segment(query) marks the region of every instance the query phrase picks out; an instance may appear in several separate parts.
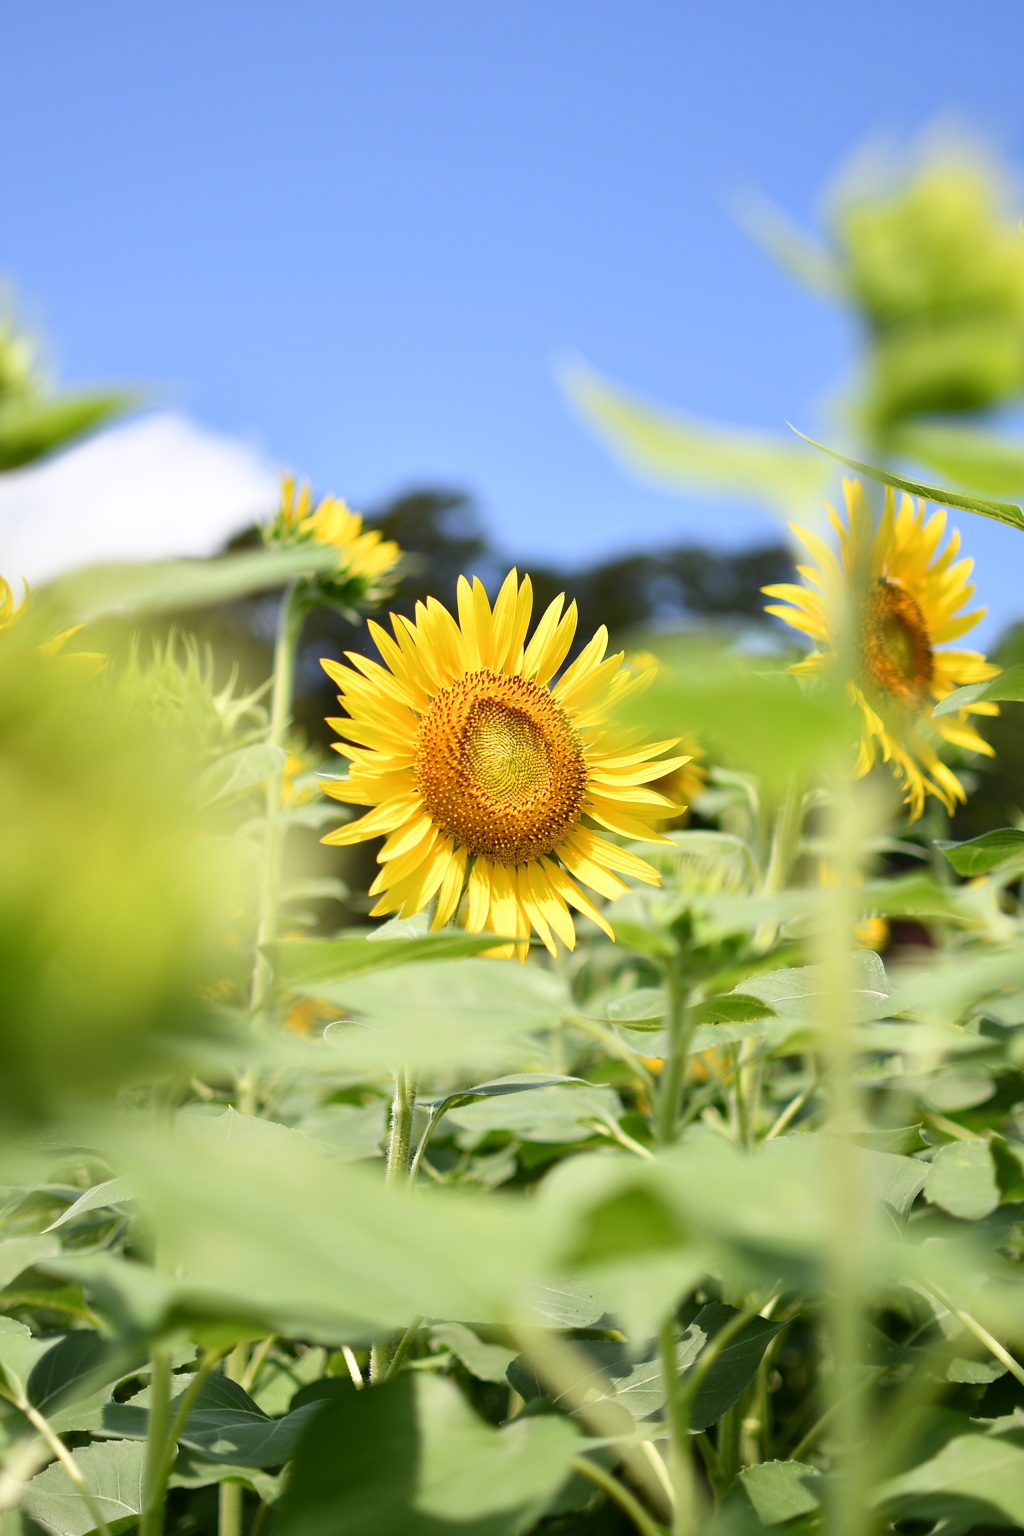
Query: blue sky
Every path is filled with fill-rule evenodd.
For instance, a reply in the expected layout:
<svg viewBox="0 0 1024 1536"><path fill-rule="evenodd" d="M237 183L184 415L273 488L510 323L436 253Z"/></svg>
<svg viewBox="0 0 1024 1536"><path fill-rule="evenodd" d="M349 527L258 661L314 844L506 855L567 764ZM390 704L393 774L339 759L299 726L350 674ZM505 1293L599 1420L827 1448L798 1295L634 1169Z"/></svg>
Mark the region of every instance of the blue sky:
<svg viewBox="0 0 1024 1536"><path fill-rule="evenodd" d="M822 422L822 403L843 377L854 344L844 318L778 273L735 226L727 206L737 188L759 186L803 222L815 220L821 190L838 163L870 132L910 136L938 115L954 113L1024 166L1024 117L1020 81L1024 17L1018 0L866 0L862 3L645 0L230 0L93 0L9 0L5 8L0 265L47 326L65 379L140 381L210 426L244 437L359 506L419 482L465 487L477 496L494 531L518 554L576 559L672 537L732 544L774 534L769 516L739 504L677 498L632 481L576 423L553 383L553 360L574 351L618 382L691 412L757 426ZM1024 611L1014 532L973 519L968 539L996 619Z"/></svg>

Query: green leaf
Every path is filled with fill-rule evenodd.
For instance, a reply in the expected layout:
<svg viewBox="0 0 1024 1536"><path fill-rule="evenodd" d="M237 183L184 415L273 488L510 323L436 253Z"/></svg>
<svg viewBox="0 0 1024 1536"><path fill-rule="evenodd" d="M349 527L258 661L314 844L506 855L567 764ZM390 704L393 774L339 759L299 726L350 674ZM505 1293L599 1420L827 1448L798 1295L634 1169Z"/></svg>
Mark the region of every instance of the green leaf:
<svg viewBox="0 0 1024 1536"><path fill-rule="evenodd" d="M518 1038L555 1023L571 1006L564 981L540 967L471 957L452 966L425 960L310 988L349 1012L367 1016L362 1024L331 1024L324 1035L347 1066L392 1070L397 1063L421 1071L462 1068L468 1070L513 1065L523 1051L512 1043ZM395 941L367 947L387 952L403 941Z"/></svg>
<svg viewBox="0 0 1024 1536"><path fill-rule="evenodd" d="M749 991L744 983L744 990L735 989L732 993L718 995L693 1006L690 1011L690 1019L696 1026L755 1022L776 1016L775 1009Z"/></svg>
<svg viewBox="0 0 1024 1536"><path fill-rule="evenodd" d="M885 1506L894 1517L944 1521L953 1515L961 1532L976 1524L1001 1524L1024 1525L1024 1450L1004 1439L972 1434L951 1439L934 1458L883 1484L875 1495L874 1504Z"/></svg>
<svg viewBox="0 0 1024 1536"><path fill-rule="evenodd" d="M955 870L963 876L972 877L984 874L1014 859L1024 856L1024 831L1013 828L1000 828L970 840L961 842L936 840L935 846L941 851Z"/></svg>
<svg viewBox="0 0 1024 1536"><path fill-rule="evenodd" d="M1024 511L1016 504L978 497L946 487L937 487L910 479L888 470L847 457L793 429L795 434L822 452L871 479L940 505L972 511L991 519L1000 521L1018 529L1024 529Z"/></svg>
<svg viewBox="0 0 1024 1536"><path fill-rule="evenodd" d="M674 487L733 497L750 497L777 512L789 513L816 500L825 486L826 474L810 454L795 448L780 434L733 427L656 408L607 383L587 367L578 364L562 371L563 387L584 418L634 472Z"/></svg>
<svg viewBox="0 0 1024 1536"><path fill-rule="evenodd" d="M142 1483L146 1449L143 1444L127 1441L90 1444L74 1453L86 1483L114 1536L135 1524L142 1507ZM95 1530L95 1523L84 1501L59 1462L55 1462L30 1481L21 1502L21 1507L31 1518L56 1536L86 1536Z"/></svg>
<svg viewBox="0 0 1024 1536"><path fill-rule="evenodd" d="M321 1536L324 1531L349 1531L364 1536L442 1536L517 1536L531 1529L567 1479L579 1441L574 1428L561 1416L526 1417L497 1431L477 1418L453 1383L408 1373L369 1391L339 1397L325 1405L306 1430L298 1446L289 1483L275 1516L276 1536Z"/></svg>
<svg viewBox="0 0 1024 1536"><path fill-rule="evenodd" d="M467 1134L463 1143L476 1144L494 1130L506 1130L523 1140L544 1143L568 1143L586 1140L593 1136L593 1128L581 1123L590 1120L617 1122L623 1112L619 1098L611 1089L587 1085L542 1086L527 1095L492 1097L448 1111L448 1122Z"/></svg>
<svg viewBox="0 0 1024 1536"><path fill-rule="evenodd" d="M75 1201L53 1222L44 1231L50 1232L74 1220L79 1216L95 1209L100 1209L120 1204L133 1198L131 1182L129 1175L121 1175L94 1186ZM59 1240L55 1240L56 1246L50 1253L60 1252Z"/></svg>
<svg viewBox="0 0 1024 1536"><path fill-rule="evenodd" d="M0 1242L0 1288L8 1287L24 1270L31 1268L38 1260L58 1255L61 1250L60 1240L42 1234L7 1238Z"/></svg>
<svg viewBox="0 0 1024 1536"><path fill-rule="evenodd" d="M35 1338L27 1326L8 1317L0 1315L0 1364L5 1386L4 1395L19 1403L27 1401L28 1385L31 1374L36 1364L53 1346L53 1340Z"/></svg>
<svg viewBox="0 0 1024 1536"><path fill-rule="evenodd" d="M257 743L226 754L208 765L196 782L195 791L197 803L202 809L216 803L237 798L253 790L281 772L288 756L282 748L261 743Z"/></svg>
<svg viewBox="0 0 1024 1536"><path fill-rule="evenodd" d="M149 1219L170 1273L183 1273L188 1279L174 1282L178 1309L205 1307L207 1315L247 1319L252 1326L294 1337L364 1342L406 1325L412 1316L488 1319L504 1315L523 1282L536 1277L544 1259L536 1237L536 1216L527 1208L463 1191L389 1188L359 1164L340 1164L299 1132L252 1117L183 1115L167 1134L135 1124L117 1127L118 1163L133 1167L141 1212Z"/></svg>
<svg viewBox="0 0 1024 1536"><path fill-rule="evenodd" d="M762 1525L773 1526L818 1509L822 1503L814 1490L815 1484L821 1487L822 1475L819 1469L795 1461L772 1461L744 1468L737 1477Z"/></svg>
<svg viewBox="0 0 1024 1536"><path fill-rule="evenodd" d="M978 701L995 702L1018 702L1024 700L1024 664L1018 664L1007 669L989 681L970 684L954 690L938 703L932 711L933 716L948 714Z"/></svg>
<svg viewBox="0 0 1024 1536"><path fill-rule="evenodd" d="M785 1324L781 1322L754 1316L719 1353L698 1386L690 1402L689 1426L692 1432L702 1431L718 1420L739 1398L756 1373L768 1344ZM705 1331L710 1342L721 1328L736 1315L738 1309L719 1303L713 1303L702 1308L694 1320L694 1328Z"/></svg>
<svg viewBox="0 0 1024 1536"><path fill-rule="evenodd" d="M10 470L35 460L78 437L102 422L125 412L138 403L137 397L125 390L88 393L64 393L54 398L10 401L0 405L0 471Z"/></svg>
<svg viewBox="0 0 1024 1536"><path fill-rule="evenodd" d="M345 978L428 960L450 960L477 955L508 940L492 934L475 934L442 929L422 936L375 941L363 936L331 939L308 939L287 940L265 946L280 991L324 995L324 985Z"/></svg>
<svg viewBox="0 0 1024 1536"><path fill-rule="evenodd" d="M699 736L715 760L730 768L755 773L782 794L794 775L814 776L824 759L840 760L852 753L859 729L856 714L847 696L833 684L807 687L787 672L772 669L769 657L743 657L701 638L660 635L644 636L644 646L664 664L646 693L622 706L622 721L659 737L677 736L682 722Z"/></svg>
<svg viewBox="0 0 1024 1536"><path fill-rule="evenodd" d="M451 1350L473 1376L480 1380L501 1383L507 1380L507 1370L516 1356L515 1352L500 1345L484 1343L472 1330L460 1323L445 1323L431 1327L430 1332L433 1343Z"/></svg>
<svg viewBox="0 0 1024 1536"><path fill-rule="evenodd" d="M607 1004L605 1018L598 1022L609 1022L626 1028L644 1032L660 1029L664 1023L668 1007L667 997L663 988L638 988L627 996L610 1000Z"/></svg>
<svg viewBox="0 0 1024 1536"><path fill-rule="evenodd" d="M991 1154L987 1142L979 1141L957 1141L941 1146L930 1164L924 1186L925 1198L955 1216L969 1220L978 1220L990 1214L1001 1201Z"/></svg>
<svg viewBox="0 0 1024 1536"><path fill-rule="evenodd" d="M72 1403L92 1394L100 1387L117 1381L130 1369L142 1364L143 1356L137 1352L133 1355L89 1329L76 1329L59 1340L35 1363L28 1378L26 1390L29 1402L48 1417Z"/></svg>
<svg viewBox="0 0 1024 1536"><path fill-rule="evenodd" d="M889 437L896 452L923 460L954 480L988 493L999 494L1012 493L1024 488L1024 446L1019 441L953 424L918 421L901 423Z"/></svg>
<svg viewBox="0 0 1024 1536"><path fill-rule="evenodd" d="M798 1019L813 1019L821 1012L822 998L826 995L824 970L819 964L805 967L775 969L747 978L742 984L743 994L767 1004L777 1014ZM854 1016L860 1019L873 1019L886 1010L889 1000L889 986L881 960L873 951L857 949L850 957L854 986L850 996Z"/></svg>
<svg viewBox="0 0 1024 1536"><path fill-rule="evenodd" d="M307 1402L280 1418L270 1418L239 1385L223 1375L213 1374L205 1381L185 1422L179 1442L210 1461L260 1468L280 1465L291 1458L302 1430L322 1405L318 1402ZM103 1412L103 1431L128 1438L145 1439L148 1432L149 1409L131 1402L109 1404ZM181 1375L175 1382L183 1388L172 1401L172 1414L176 1409L190 1378Z"/></svg>
<svg viewBox="0 0 1024 1536"><path fill-rule="evenodd" d="M47 583L35 591L30 619L33 626L47 633L112 615L133 616L218 605L257 592L274 589L311 570L326 569L337 563L337 549L310 543L297 548L248 552L207 560L106 563L85 567Z"/></svg>
<svg viewBox="0 0 1024 1536"><path fill-rule="evenodd" d="M348 1163L381 1155L385 1124L386 1103L383 1099L361 1106L344 1103L326 1103L302 1119L297 1128L319 1146L330 1152L332 1156Z"/></svg>

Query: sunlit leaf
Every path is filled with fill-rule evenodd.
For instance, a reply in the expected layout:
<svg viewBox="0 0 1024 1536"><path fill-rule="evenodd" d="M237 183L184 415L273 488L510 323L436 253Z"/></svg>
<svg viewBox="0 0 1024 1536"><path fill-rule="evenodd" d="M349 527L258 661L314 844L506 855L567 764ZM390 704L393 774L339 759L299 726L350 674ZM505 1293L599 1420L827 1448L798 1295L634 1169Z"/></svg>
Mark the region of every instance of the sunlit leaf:
<svg viewBox="0 0 1024 1536"><path fill-rule="evenodd" d="M324 995L324 985L341 979L419 962L448 960L477 955L506 941L497 936L442 929L422 936L390 939L386 942L374 942L363 936L328 939L292 939L267 946L266 951L272 963L279 990Z"/></svg>
<svg viewBox="0 0 1024 1536"><path fill-rule="evenodd" d="M987 682L968 684L954 690L939 702L932 711L933 715L945 715L979 701L1024 701L1024 663L1009 668Z"/></svg>
<svg viewBox="0 0 1024 1536"><path fill-rule="evenodd" d="M635 473L684 490L754 499L786 514L814 502L827 480L827 471L809 454L792 446L781 434L729 426L657 408L608 383L584 365L576 364L562 371L563 387L583 417Z"/></svg>
<svg viewBox="0 0 1024 1536"><path fill-rule="evenodd" d="M852 469L878 482L940 505L968 510L1019 529L1024 529L1024 511L1017 504L978 497L955 489L930 485L899 475L892 471L848 457L810 438L793 428L797 435L816 448Z"/></svg>
<svg viewBox="0 0 1024 1536"><path fill-rule="evenodd" d="M76 623L86 623L110 615L135 616L222 604L253 593L276 588L307 572L329 569L337 564L338 550L310 543L296 548L245 552L211 560L183 560L107 563L84 567L41 586L34 595L30 618L34 626L49 632L60 631Z"/></svg>
<svg viewBox="0 0 1024 1536"><path fill-rule="evenodd" d="M956 871L963 876L972 877L984 874L1024 855L1024 831L1014 828L1001 828L964 842L936 841L936 845Z"/></svg>
<svg viewBox="0 0 1024 1536"><path fill-rule="evenodd" d="M952 479L985 493L1001 494L1012 493L1024 489L1024 444L996 434L946 422L909 421L901 423L890 436L891 445L898 453L922 460Z"/></svg>
<svg viewBox="0 0 1024 1536"><path fill-rule="evenodd" d="M795 1461L770 1461L747 1467L740 1472L738 1482L749 1499L762 1526L780 1525L798 1516L808 1514L820 1507L821 1501L815 1488L823 1483L820 1469Z"/></svg>
<svg viewBox="0 0 1024 1536"><path fill-rule="evenodd" d="M1000 1202L1000 1191L996 1181L992 1157L986 1141L955 1141L940 1147L931 1162L924 1185L925 1197L954 1216L969 1220L978 1220L992 1212Z"/></svg>
<svg viewBox="0 0 1024 1536"><path fill-rule="evenodd" d="M35 460L80 436L101 423L125 412L137 403L137 398L125 390L87 393L64 393L54 398L10 400L0 404L0 471L10 470Z"/></svg>
<svg viewBox="0 0 1024 1536"><path fill-rule="evenodd" d="M90 1491L113 1536L135 1525L142 1507L142 1488L146 1449L142 1443L118 1440L89 1445L76 1451L75 1458ZM21 1503L23 1510L47 1531L59 1536L85 1536L95 1530L95 1523L84 1500L59 1462L55 1462L30 1481Z"/></svg>

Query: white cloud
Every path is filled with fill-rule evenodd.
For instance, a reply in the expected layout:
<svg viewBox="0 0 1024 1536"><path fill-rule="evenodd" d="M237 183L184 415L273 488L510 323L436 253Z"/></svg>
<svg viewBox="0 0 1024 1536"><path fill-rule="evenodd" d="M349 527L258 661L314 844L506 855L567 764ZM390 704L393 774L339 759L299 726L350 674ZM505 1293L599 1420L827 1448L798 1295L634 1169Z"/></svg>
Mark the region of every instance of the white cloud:
<svg viewBox="0 0 1024 1536"><path fill-rule="evenodd" d="M99 560L208 555L221 548L226 539L275 510L278 493L277 478L270 464L244 444L213 433L174 413L157 413L104 432L46 462L0 475L0 572L14 585L22 577L34 585L73 567Z"/></svg>

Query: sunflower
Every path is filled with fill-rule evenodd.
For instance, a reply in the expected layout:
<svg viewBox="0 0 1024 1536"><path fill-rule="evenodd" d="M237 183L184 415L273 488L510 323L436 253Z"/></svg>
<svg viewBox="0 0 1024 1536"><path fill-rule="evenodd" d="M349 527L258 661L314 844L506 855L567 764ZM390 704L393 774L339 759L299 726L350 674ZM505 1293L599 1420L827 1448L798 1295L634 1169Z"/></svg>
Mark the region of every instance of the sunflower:
<svg viewBox="0 0 1024 1536"><path fill-rule="evenodd" d="M27 583L20 603L15 603L12 589L6 580L0 575L0 631L11 627L23 618L27 609L29 593Z"/></svg>
<svg viewBox="0 0 1024 1536"><path fill-rule="evenodd" d="M653 670L635 676L622 666L622 653L605 659L608 635L604 626L553 685L573 640L577 619L575 602L563 613L564 595L551 602L526 645L532 607L531 582L510 571L491 610L482 582L458 579L458 623L435 598L416 605L415 621L392 614L393 637L371 621L371 631L385 666L350 651L351 666L323 660L348 716L328 721L343 739L334 748L352 761L348 778L323 783L327 795L374 809L322 839L329 844L348 845L385 834L371 915L418 913L436 898L431 927L440 927L457 915L465 889L464 923L471 932L492 931L519 940L490 953L525 957L531 927L554 955L556 937L572 950L576 937L570 907L588 916L613 939L613 930L577 882L612 900L627 891L620 875L659 885L660 875L646 862L601 834L605 831L630 839L666 842L652 825L682 808L646 785L683 765L686 757L661 758L676 741L639 744L639 733L610 723L613 708L651 683Z"/></svg>
<svg viewBox="0 0 1024 1536"><path fill-rule="evenodd" d="M377 529L364 530L362 515L352 511L341 498L327 495L313 508L308 482L298 486L292 475L282 475L278 515L263 530L264 542L292 546L310 543L337 548L338 568L310 580L320 597L344 607L386 598L393 589L401 550L395 542L384 539Z"/></svg>
<svg viewBox="0 0 1024 1536"><path fill-rule="evenodd" d="M860 748L854 772L857 777L867 774L878 758L891 764L914 820L923 812L926 794L932 794L950 811L967 797L961 782L937 756L938 742L992 756L992 747L970 726L968 714L997 715L998 707L981 701L934 720L933 705L959 686L989 679L1000 671L978 652L935 648L966 633L984 614L984 609L961 612L975 591L968 581L974 562L957 558L960 534L954 529L941 550L947 515L941 508L927 518L923 504L904 494L897 514L893 489L887 489L882 517L876 529L860 482L843 480L847 524L829 507L829 520L839 539L839 557L817 534L792 524L794 531L818 565L797 567L805 585L783 584L762 588L766 594L783 601L765 610L811 637L819 648L789 670L797 674L822 677L834 662L841 613L849 604L855 648L850 691L862 714Z"/></svg>

